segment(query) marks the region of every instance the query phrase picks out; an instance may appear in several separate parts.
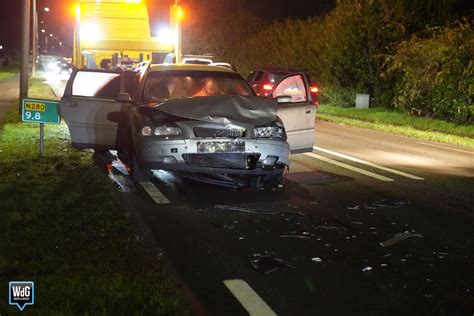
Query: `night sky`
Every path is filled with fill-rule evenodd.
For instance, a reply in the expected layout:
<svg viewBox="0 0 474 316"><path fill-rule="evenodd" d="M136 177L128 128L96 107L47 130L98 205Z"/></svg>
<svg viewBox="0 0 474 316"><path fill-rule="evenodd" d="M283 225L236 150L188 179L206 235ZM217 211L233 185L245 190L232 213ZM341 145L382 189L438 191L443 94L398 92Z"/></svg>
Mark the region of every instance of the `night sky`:
<svg viewBox="0 0 474 316"><path fill-rule="evenodd" d="M335 6L336 0L218 0L180 0L185 10L214 10L218 14L219 9L223 15L226 11L247 10L267 20L280 19L287 17L302 18L321 15L327 13ZM75 0L37 0L39 19L44 21L43 27L47 29L47 34L52 33L67 46L72 46L73 15L71 9ZM0 44L6 49L20 48L20 18L21 0L2 0L2 9L0 13ZM155 31L161 25L166 25L169 13L169 5L175 1L169 0L144 0L148 3L153 36ZM458 0L463 4L458 11L464 11L463 6L471 7L471 0ZM51 12L44 12L43 7L51 7ZM40 37L40 43L45 40Z"/></svg>
<svg viewBox="0 0 474 316"><path fill-rule="evenodd" d="M214 2L222 8L233 10L243 9L251 12L269 20L276 18L293 17L306 17L312 15L317 15L327 11L334 6L335 0L316 0L310 1L314 4L308 5L308 0L191 0L182 0L181 3L184 7L202 8L206 10L212 9ZM47 30L46 34L53 33L58 39L62 41L68 46L72 44L73 16L71 11L74 1L56 0L37 0L39 19L45 22L42 26ZM21 0L2 0L2 9L0 12L0 44L6 49L18 49L20 45ZM160 26L167 23L169 11L169 5L174 2L171 0L147 0L150 13L152 32ZM51 8L50 12L44 12L43 7ZM40 42L44 41L42 36ZM291 6L287 5L291 2Z"/></svg>

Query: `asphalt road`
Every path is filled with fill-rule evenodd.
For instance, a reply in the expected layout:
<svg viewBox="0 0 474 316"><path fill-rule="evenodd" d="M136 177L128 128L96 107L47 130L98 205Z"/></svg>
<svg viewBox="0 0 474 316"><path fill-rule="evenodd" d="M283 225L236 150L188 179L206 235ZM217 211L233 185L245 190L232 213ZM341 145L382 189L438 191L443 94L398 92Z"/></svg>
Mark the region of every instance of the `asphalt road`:
<svg viewBox="0 0 474 316"><path fill-rule="evenodd" d="M186 181L166 172L159 172L153 182L168 204L156 204L144 190L124 194L129 208L136 210L182 277L211 315L246 315L251 310L257 315L442 315L472 315L474 311L473 237L474 209L474 151L464 148L412 139L318 121L314 154L293 155L290 173L283 187L270 187L256 191L241 191L219 188ZM410 237L386 247L379 244L405 232L414 234ZM259 259L264 264L259 270L277 270L266 273L255 269Z"/></svg>

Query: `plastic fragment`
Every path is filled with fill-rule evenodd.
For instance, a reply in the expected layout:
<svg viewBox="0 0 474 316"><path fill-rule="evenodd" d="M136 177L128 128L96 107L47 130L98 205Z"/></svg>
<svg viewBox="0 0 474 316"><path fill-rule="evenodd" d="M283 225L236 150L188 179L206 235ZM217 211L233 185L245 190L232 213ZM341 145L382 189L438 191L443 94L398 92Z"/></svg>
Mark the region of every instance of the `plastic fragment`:
<svg viewBox="0 0 474 316"><path fill-rule="evenodd" d="M387 264L383 263L379 265L382 267L387 267Z"/></svg>
<svg viewBox="0 0 474 316"><path fill-rule="evenodd" d="M245 213L258 214L263 214L272 215L284 213L287 214L292 214L299 215L303 216L304 214L300 212L292 211L269 211L265 210L259 211L246 208L222 205L216 205L215 204L214 209L221 210L233 211Z"/></svg>
<svg viewBox="0 0 474 316"><path fill-rule="evenodd" d="M332 230L343 229L342 227L330 226L323 225L319 225L319 226L314 227L317 228L328 230Z"/></svg>
<svg viewBox="0 0 474 316"><path fill-rule="evenodd" d="M366 267L361 270L364 272L371 271L373 268L369 266Z"/></svg>
<svg viewBox="0 0 474 316"><path fill-rule="evenodd" d="M288 238L303 239L311 239L310 237L302 235L290 235L286 234L288 235L281 235L280 238Z"/></svg>
<svg viewBox="0 0 474 316"><path fill-rule="evenodd" d="M321 263L322 261L322 259L318 257L315 257L311 259L314 263L315 262Z"/></svg>
<svg viewBox="0 0 474 316"><path fill-rule="evenodd" d="M403 206L405 206L409 204L409 202L399 201L386 199L382 199L373 203L372 206L376 207L395 208L399 208Z"/></svg>
<svg viewBox="0 0 474 316"><path fill-rule="evenodd" d="M393 245L399 242L413 237L414 238L422 239L424 238L423 235L406 231L406 232L398 234L395 234L394 237L390 239L379 243L382 247L388 247Z"/></svg>
<svg viewBox="0 0 474 316"><path fill-rule="evenodd" d="M257 258L250 261L250 264L252 268L265 274L267 274L275 271L282 267L295 269L295 267L287 263L283 260L270 255L265 255L263 256L258 256Z"/></svg>
<svg viewBox="0 0 474 316"><path fill-rule="evenodd" d="M347 208L347 209L352 210L359 210L360 208L360 206L358 205L354 205L356 206L348 207Z"/></svg>

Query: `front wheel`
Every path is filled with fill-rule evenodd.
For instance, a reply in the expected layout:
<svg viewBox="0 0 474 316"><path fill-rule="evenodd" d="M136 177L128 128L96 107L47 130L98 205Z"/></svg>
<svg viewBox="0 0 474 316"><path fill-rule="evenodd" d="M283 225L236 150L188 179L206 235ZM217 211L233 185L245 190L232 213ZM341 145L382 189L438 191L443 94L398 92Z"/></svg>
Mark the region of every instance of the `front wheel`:
<svg viewBox="0 0 474 316"><path fill-rule="evenodd" d="M140 167L138 164L134 150L132 152L131 159L130 172L132 180L136 183L141 182L147 182L149 181L151 176L150 174L150 170Z"/></svg>

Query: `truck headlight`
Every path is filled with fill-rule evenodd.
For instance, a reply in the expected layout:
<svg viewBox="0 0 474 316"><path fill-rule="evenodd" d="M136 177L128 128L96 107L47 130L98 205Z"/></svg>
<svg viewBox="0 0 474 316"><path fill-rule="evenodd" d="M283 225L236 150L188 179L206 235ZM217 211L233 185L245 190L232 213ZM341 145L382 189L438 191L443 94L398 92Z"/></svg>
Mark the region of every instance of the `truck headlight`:
<svg viewBox="0 0 474 316"><path fill-rule="evenodd" d="M256 138L265 138L282 139L286 138L285 132L283 124L280 120L277 120L265 126L256 127L254 130L254 134Z"/></svg>

